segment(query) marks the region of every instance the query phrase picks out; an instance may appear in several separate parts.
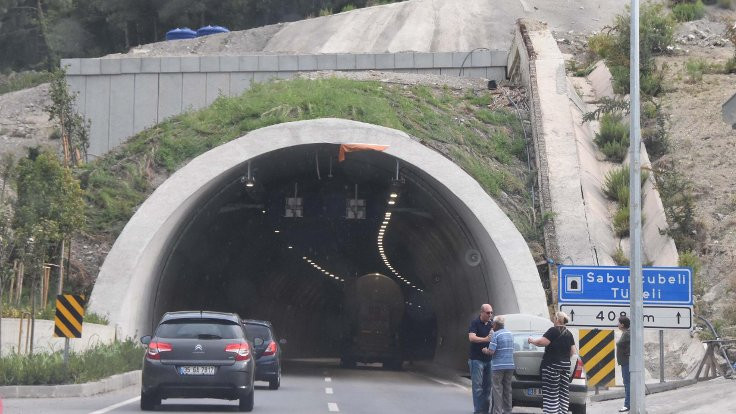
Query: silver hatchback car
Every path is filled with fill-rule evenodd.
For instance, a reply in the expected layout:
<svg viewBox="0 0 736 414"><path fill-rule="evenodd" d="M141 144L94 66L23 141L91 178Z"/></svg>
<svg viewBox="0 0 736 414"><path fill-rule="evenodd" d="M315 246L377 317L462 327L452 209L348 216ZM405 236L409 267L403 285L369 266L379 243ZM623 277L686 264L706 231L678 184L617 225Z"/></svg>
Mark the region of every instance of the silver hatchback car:
<svg viewBox="0 0 736 414"><path fill-rule="evenodd" d="M514 356L515 370L512 382L512 400L513 406L542 407L542 390L541 363L544 352L544 348L527 343L527 338L531 336L536 337L542 336L553 324L549 319L525 314L506 314L505 327L512 332L514 340ZM582 361L578 355L571 357L570 378L570 411L574 414L585 414L587 399L587 381Z"/></svg>
<svg viewBox="0 0 736 414"><path fill-rule="evenodd" d="M247 338L240 318L237 314L205 311L166 312L159 323L153 336L143 336L140 341L147 346L143 364L140 406L142 410L154 410L165 398L216 398L232 400L239 400L239 410L244 411L252 411L254 404L254 382L255 366L252 354L253 347Z"/></svg>

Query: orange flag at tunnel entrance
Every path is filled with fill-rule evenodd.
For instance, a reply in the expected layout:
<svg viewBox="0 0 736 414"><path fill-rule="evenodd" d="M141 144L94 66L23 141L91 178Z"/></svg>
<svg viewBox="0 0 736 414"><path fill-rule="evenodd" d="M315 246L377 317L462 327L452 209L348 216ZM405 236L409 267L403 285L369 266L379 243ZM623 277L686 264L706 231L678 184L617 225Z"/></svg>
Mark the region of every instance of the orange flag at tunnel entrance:
<svg viewBox="0 0 736 414"><path fill-rule="evenodd" d="M388 145L365 144L361 143L354 144L341 144L339 149L339 153L338 160L341 162L345 160L345 153L350 152L363 151L368 150L383 151L388 148Z"/></svg>

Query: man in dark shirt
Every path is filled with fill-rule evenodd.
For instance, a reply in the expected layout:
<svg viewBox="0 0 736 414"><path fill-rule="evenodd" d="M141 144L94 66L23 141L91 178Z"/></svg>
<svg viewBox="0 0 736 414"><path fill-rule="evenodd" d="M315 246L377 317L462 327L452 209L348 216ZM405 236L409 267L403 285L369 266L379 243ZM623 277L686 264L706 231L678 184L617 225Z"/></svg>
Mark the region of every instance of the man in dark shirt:
<svg viewBox="0 0 736 414"><path fill-rule="evenodd" d="M493 310L491 304L482 304L479 316L470 322L468 337L470 342L469 355L469 366L472 384L472 392L474 408L474 414L485 414L489 412L491 402L490 398L491 382L491 356L483 353L482 349L487 347L492 338L492 326L491 319L493 314Z"/></svg>

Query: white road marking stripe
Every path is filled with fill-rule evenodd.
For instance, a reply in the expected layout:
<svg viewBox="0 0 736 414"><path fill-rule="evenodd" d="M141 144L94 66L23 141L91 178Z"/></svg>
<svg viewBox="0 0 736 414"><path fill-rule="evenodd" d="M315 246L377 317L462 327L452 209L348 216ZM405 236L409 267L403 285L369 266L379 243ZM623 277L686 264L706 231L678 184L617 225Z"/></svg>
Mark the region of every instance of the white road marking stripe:
<svg viewBox="0 0 736 414"><path fill-rule="evenodd" d="M337 403L328 403L328 411L333 412L339 412L339 409Z"/></svg>
<svg viewBox="0 0 736 414"><path fill-rule="evenodd" d="M520 0L520 2L525 12L530 12L531 10L529 6L524 0Z"/></svg>
<svg viewBox="0 0 736 414"><path fill-rule="evenodd" d="M103 414L109 412L125 405L127 405L139 400L141 396L137 396L135 397L130 399L101 409L96 411L91 412L90 414Z"/></svg>
<svg viewBox="0 0 736 414"><path fill-rule="evenodd" d="M329 387L326 387L325 389L325 393L328 394L333 394L333 389Z"/></svg>
<svg viewBox="0 0 736 414"><path fill-rule="evenodd" d="M331 380L331 377L325 377L325 382L331 382L332 378Z"/></svg>
<svg viewBox="0 0 736 414"><path fill-rule="evenodd" d="M447 382L428 376L424 377L434 382L447 386L454 386L464 390L469 390L469 388L456 383L451 382Z"/></svg>

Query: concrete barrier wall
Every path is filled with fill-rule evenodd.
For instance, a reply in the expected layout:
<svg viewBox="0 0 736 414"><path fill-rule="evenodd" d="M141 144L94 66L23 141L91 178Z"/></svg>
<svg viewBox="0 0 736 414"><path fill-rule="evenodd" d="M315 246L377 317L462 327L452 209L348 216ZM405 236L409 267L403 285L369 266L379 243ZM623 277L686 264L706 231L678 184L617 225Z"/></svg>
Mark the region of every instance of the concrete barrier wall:
<svg viewBox="0 0 736 414"><path fill-rule="evenodd" d="M1 352L3 356L14 353L27 354L30 347L29 330L26 318L20 326L20 320L16 318L3 318L1 327L2 331L2 341ZM70 338L70 349L76 352L81 352L95 345L111 343L116 337L116 330L114 326L84 323L82 330L82 338ZM46 353L63 350L65 339L53 337L54 321L37 319L35 323L33 345L33 353Z"/></svg>
<svg viewBox="0 0 736 414"><path fill-rule="evenodd" d="M91 122L89 154L93 157L100 156L119 145L131 136L172 116L209 106L218 96L237 96L250 88L252 83L259 83L274 79L289 79L297 73L323 70L356 71L372 70L482 78L499 81L506 79L507 51L476 50L471 52L354 54L284 55L203 56L167 57L116 57L85 59L63 59L60 64L67 69L67 80L70 90L78 94L77 111Z"/></svg>

